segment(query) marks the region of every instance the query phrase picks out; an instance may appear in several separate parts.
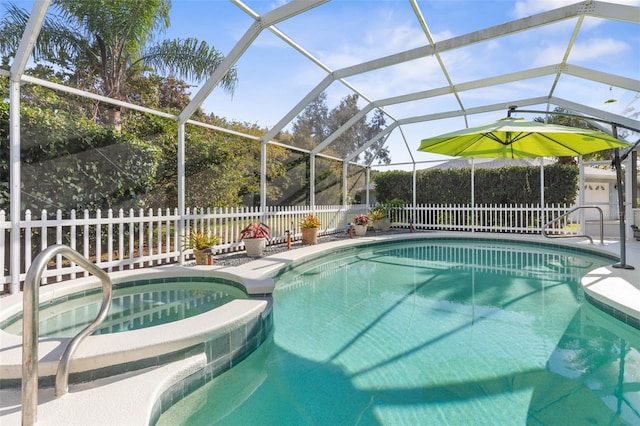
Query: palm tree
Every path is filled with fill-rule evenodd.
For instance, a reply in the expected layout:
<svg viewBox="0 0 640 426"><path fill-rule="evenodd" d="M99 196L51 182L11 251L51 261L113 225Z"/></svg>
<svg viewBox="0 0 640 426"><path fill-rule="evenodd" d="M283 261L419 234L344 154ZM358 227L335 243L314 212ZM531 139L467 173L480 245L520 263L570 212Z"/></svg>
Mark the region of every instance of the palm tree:
<svg viewBox="0 0 640 426"><path fill-rule="evenodd" d="M213 47L202 41L192 38L152 42L153 36L158 35L169 27L170 0L52 0L57 15L48 15L45 19L33 53L35 62L47 62L64 70L71 84L78 88L92 91L121 101L130 101L128 82L150 71L172 74L191 81L200 82L213 73L225 57ZM9 3L5 16L0 22L0 54L14 56L30 13ZM109 106L105 121L120 131L121 107ZM222 88L231 94L238 83L236 69L231 69L221 82Z"/></svg>

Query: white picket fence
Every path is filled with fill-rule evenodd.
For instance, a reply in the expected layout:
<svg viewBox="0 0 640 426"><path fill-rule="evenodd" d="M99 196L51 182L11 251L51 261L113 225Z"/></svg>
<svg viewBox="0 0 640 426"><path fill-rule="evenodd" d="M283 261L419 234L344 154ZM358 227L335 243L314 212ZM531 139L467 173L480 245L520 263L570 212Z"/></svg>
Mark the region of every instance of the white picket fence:
<svg viewBox="0 0 640 426"><path fill-rule="evenodd" d="M398 222L411 223L417 229L493 232L506 233L541 233L544 224L566 213L573 206L561 205L548 205L542 208L538 205L419 205L415 207L407 206L398 211ZM561 220L549 233L564 233L577 234L577 228L572 224L576 218L572 216Z"/></svg>
<svg viewBox="0 0 640 426"><path fill-rule="evenodd" d="M270 227L272 238L270 244L285 244L289 231L294 242L301 238L299 222L306 215L313 212L321 221L320 235L345 232L353 217L370 210L365 204L348 206L309 206L271 207L264 212L248 207L213 209L188 209L182 217L177 210L124 210L91 213L85 210L80 218L73 210L68 218L63 218L61 210L52 216L44 209L38 218L28 211L20 222L21 234L19 282L23 282L34 257L41 251L52 244L65 244L76 250L105 270L113 271L147 267L177 262L183 254L186 260L191 259L192 250L184 251L179 236L179 222L184 219L186 235L192 230L201 231L220 238L220 243L213 248L214 253L225 253L244 250L244 244L239 238L240 230L251 222L264 222ZM572 206L515 206L419 205L398 207L391 212L393 228L489 232L540 233L542 224L568 211ZM4 211L0 211L0 263L4 272L2 292L8 292L11 281L9 232L12 226ZM60 281L86 275L84 270L58 256L43 275L43 282ZM569 234L578 232L577 227L567 218L555 226L554 232Z"/></svg>

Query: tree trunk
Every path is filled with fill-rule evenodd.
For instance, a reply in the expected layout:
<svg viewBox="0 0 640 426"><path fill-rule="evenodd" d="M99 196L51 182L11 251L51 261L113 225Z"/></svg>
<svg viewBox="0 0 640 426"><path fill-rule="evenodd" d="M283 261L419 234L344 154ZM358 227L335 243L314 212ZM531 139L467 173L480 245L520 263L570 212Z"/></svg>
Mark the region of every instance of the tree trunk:
<svg viewBox="0 0 640 426"><path fill-rule="evenodd" d="M114 128L116 132L120 133L122 129L121 118L122 111L121 107L111 107L108 111L108 124Z"/></svg>

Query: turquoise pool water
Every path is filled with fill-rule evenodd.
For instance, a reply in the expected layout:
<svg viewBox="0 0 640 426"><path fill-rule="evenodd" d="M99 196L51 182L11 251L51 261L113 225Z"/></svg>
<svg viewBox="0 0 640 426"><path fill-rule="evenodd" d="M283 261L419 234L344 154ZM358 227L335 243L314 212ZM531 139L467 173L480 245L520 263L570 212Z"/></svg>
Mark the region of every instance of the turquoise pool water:
<svg viewBox="0 0 640 426"><path fill-rule="evenodd" d="M159 425L405 425L428 424L469 425L596 425L640 424L640 338L637 330L608 316L585 302L578 279L591 269L612 262L609 258L539 245L482 241L423 240L345 250L312 262L299 264L278 276L274 297L274 331L273 338L236 366L181 400L160 417Z"/></svg>
<svg viewBox="0 0 640 426"><path fill-rule="evenodd" d="M164 279L134 281L120 284L114 287L111 307L103 325L92 334L102 334L115 333L151 327L191 317L211 310L235 299L244 299L248 297L245 292L226 281L213 279L170 278ZM97 317L102 301L102 290L98 288L89 291L54 299L40 306L39 319L39 336L44 337L74 337ZM18 315L0 325L5 332L18 335L22 334L22 316Z"/></svg>

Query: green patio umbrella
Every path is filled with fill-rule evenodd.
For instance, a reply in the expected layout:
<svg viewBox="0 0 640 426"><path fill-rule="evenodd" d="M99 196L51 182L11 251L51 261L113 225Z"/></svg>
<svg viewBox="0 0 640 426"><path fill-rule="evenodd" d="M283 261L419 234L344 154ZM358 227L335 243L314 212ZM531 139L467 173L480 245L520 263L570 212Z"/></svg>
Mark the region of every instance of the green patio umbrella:
<svg viewBox="0 0 640 426"><path fill-rule="evenodd" d="M577 156L614 148L631 147L629 143L620 140L603 132L538 122L528 122L520 118L509 117L478 127L461 130L422 140L418 151L428 152L454 156L500 158L520 158ZM628 269L634 268L626 264L625 243L624 212L622 202L623 195L620 168L621 163L618 150L616 150L615 161L620 212L621 262L612 266Z"/></svg>
<svg viewBox="0 0 640 426"><path fill-rule="evenodd" d="M529 122L516 118L505 118L492 123L449 133L439 136L422 140L418 150L422 151L454 156L501 158L521 158L544 157L577 156L610 149L629 146L629 144L603 132L565 126L534 122Z"/></svg>

